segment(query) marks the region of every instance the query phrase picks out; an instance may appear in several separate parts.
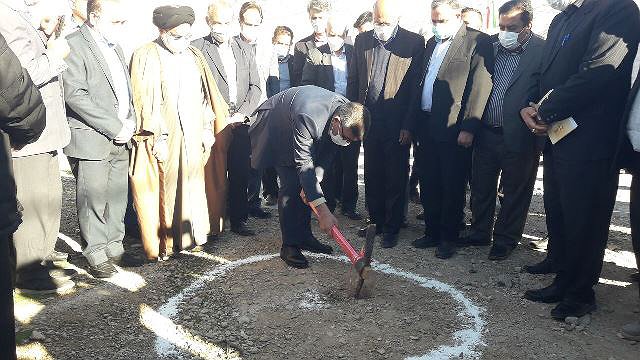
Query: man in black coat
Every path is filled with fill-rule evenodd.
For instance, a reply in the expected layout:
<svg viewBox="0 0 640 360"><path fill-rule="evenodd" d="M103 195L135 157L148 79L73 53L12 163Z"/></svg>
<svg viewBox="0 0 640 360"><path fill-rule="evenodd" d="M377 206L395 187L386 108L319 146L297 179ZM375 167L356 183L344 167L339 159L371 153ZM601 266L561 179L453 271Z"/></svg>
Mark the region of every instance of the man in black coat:
<svg viewBox="0 0 640 360"><path fill-rule="evenodd" d="M476 246L493 245L489 254L489 260L504 260L510 255L520 241L526 221L536 178L540 154L540 137L535 136L521 120L520 111L527 103L528 99L538 93L538 77L539 65L545 40L532 32L533 11L528 0L511 0L502 5L499 10L500 34L492 37L495 59L495 68L493 72L493 88L485 110L482 125L476 134L473 155L472 198L472 219L471 230L468 236L462 240L463 245ZM501 179L503 198L502 205L495 221L496 198L499 178Z"/></svg>
<svg viewBox="0 0 640 360"><path fill-rule="evenodd" d="M249 125L249 118L258 107L261 95L260 80L253 49L238 37L230 37L232 15L232 8L225 1L215 1L208 8L207 22L211 28L211 34L195 41L191 44L202 51L210 67L220 92L230 108L230 117L229 122L232 129L232 138L229 146L227 163L229 184L228 200L229 204L229 217L231 225L231 231L242 236L251 236L256 234L247 224L248 214L248 184L250 169L250 142L248 133Z"/></svg>
<svg viewBox="0 0 640 360"><path fill-rule="evenodd" d="M409 149L412 139L413 118L407 117L411 95L411 89L415 79L424 43L424 38L399 26L400 6L397 0L377 0L374 6L374 30L359 34L354 45L354 66L348 77L349 99L355 99L366 106L372 114L372 122L371 129L364 142L365 171L365 191L370 220L376 226L378 234L383 234L382 247L391 248L397 245L399 231L403 222L409 171Z"/></svg>
<svg viewBox="0 0 640 360"><path fill-rule="evenodd" d="M332 253L332 248L319 242L312 234L310 223L310 205L317 210L321 230L329 235L337 221L327 206L320 184L326 169L332 165L338 146L346 146L351 142L361 140L365 133L369 120L369 113L362 105L350 102L343 96L315 86L303 86L289 89L270 98L258 108L256 120L250 130L252 149L252 167L259 170L269 167L276 167L280 181L280 193L278 204L279 218L283 243L280 257L290 266L297 268L307 268L308 263L301 250L324 253Z"/></svg>
<svg viewBox="0 0 640 360"><path fill-rule="evenodd" d="M329 13L331 10L331 2L327 0L310 0L307 9L314 33L302 39L295 44L292 71L290 75L292 86L298 86L302 85L302 76L305 63L307 59L307 55L311 49L317 48L323 45L327 44L327 38L326 29Z"/></svg>
<svg viewBox="0 0 640 360"><path fill-rule="evenodd" d="M328 44L310 50L303 70L302 85L314 85L337 93L344 96L352 92L347 89L348 84L347 79L349 72L353 70L354 65L353 46L345 43L348 32L347 23L335 14L329 18L327 29ZM342 214L353 220L363 220L356 208L358 197L358 163L361 146L361 142L352 142L349 146L340 149L333 168L328 171L322 184L328 206L333 213L337 205L337 200L341 200Z"/></svg>
<svg viewBox="0 0 640 360"><path fill-rule="evenodd" d="M455 253L458 242L459 226L462 220L468 171L474 137L482 125L481 119L492 88L490 72L493 49L488 35L464 25L460 18L461 4L456 0L433 0L431 7L431 16L435 35L427 42L422 70L415 83L411 116L417 119L418 150L421 161L421 197L425 211L425 236L415 241L413 245L418 248L437 247L436 256L443 259L451 258Z"/></svg>
<svg viewBox="0 0 640 360"><path fill-rule="evenodd" d="M544 172L545 206L549 236L548 255L544 262L524 269L532 273L557 273L553 283L546 288L526 291L525 297L533 301L550 303L561 302L550 312L553 318L561 320L569 316L580 317L594 310L596 306L593 287L599 280L618 183L618 169L612 165L619 140L619 133L631 82L631 73L640 34L640 14L633 0L577 0L572 2L565 2L561 13L555 17L550 27L541 65L539 104L522 109L521 114L528 127L537 134L544 135L548 133L560 139L554 144L548 141L544 153ZM564 2L551 1L557 8Z"/></svg>
<svg viewBox="0 0 640 360"><path fill-rule="evenodd" d="M0 359L16 359L15 324L13 309L13 277L15 273L15 268L10 259L11 236L21 222L21 218L16 197L16 186L12 175L11 158L11 149L18 149L25 145L36 141L43 131L46 123L46 111L38 88L33 84L27 71L23 69L16 55L10 50L4 37L0 34L0 190L0 237Z"/></svg>

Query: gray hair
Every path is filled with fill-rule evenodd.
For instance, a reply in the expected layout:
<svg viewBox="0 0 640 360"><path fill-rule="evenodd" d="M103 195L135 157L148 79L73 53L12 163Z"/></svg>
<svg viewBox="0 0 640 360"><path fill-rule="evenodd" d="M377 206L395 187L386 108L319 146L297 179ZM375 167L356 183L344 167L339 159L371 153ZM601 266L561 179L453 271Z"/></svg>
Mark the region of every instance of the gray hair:
<svg viewBox="0 0 640 360"><path fill-rule="evenodd" d="M459 0L433 0L431 6L432 9L436 9L436 8L444 5L448 5L449 6L453 9L460 10L462 7Z"/></svg>
<svg viewBox="0 0 640 360"><path fill-rule="evenodd" d="M332 5L330 0L311 0L308 5L307 9L310 14L311 11L324 12L328 12L332 9Z"/></svg>

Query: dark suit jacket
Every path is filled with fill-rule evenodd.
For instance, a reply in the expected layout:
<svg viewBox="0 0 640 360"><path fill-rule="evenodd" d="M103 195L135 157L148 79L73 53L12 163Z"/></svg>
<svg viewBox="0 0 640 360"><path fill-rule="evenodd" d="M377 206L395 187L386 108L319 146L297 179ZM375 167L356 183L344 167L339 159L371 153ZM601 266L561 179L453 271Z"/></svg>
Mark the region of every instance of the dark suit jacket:
<svg viewBox="0 0 640 360"><path fill-rule="evenodd" d="M17 56L10 50L4 37L0 33L0 190L0 236L0 240L17 229L20 222L20 216L17 205L15 182L12 173L11 145L22 146L37 140L44 130L46 122L46 109L38 89L33 83L26 69L23 69ZM7 244L0 242L0 246L7 246Z"/></svg>
<svg viewBox="0 0 640 360"><path fill-rule="evenodd" d="M71 51L70 55L66 58L68 68L63 77L65 98L67 109L67 116L71 132L71 141L64 151L67 156L87 160L103 160L109 155L115 146L113 140L122 129L122 123L118 116L118 110L121 105L129 107L128 119L135 123L136 119L129 75L129 69L121 48L117 46L116 50L127 78L130 97L130 104L119 104L116 97L112 78L107 63L93 38L86 23L77 31L71 34L67 38Z"/></svg>
<svg viewBox="0 0 640 360"><path fill-rule="evenodd" d="M249 130L252 146L252 167L256 169L262 169L275 166L295 166L298 172L301 184L309 201L314 201L324 196L319 184L323 177L324 170L330 166L338 147L333 143L328 134L328 127L330 118L339 106L348 102L343 96L315 86L303 86L289 89L272 97L260 106L257 111L257 118Z"/></svg>
<svg viewBox="0 0 640 360"><path fill-rule="evenodd" d="M396 36L386 47L391 53L387 70L383 95L383 114L373 117L371 128L367 136L381 136L393 138L398 138L401 129L413 131L414 121L413 116L408 116L409 105L411 100L411 91L415 83L415 79L418 73L424 41L422 36L399 27ZM351 92L347 97L365 105L367 94L371 80L373 60L373 49L377 46L378 42L372 30L367 32L359 34L356 38L354 46L354 62L348 77L349 84L348 88ZM385 118L385 124L376 124L375 118Z"/></svg>
<svg viewBox="0 0 640 360"><path fill-rule="evenodd" d="M436 41L433 37L427 42L421 64L421 70L414 83L410 116L419 119L417 126L420 137L429 137L438 141L446 141L457 142L457 137L462 130L474 133L481 125L481 121L492 87L491 75L493 56L493 47L490 37L486 34L474 29L462 26L454 38L443 61L434 84L431 116L428 123L421 123L421 102L424 83L430 60L436 45Z"/></svg>
<svg viewBox="0 0 640 360"><path fill-rule="evenodd" d="M236 111L247 116L251 115L259 105L261 94L259 75L255 58L255 53L251 46L243 41L238 37L233 37L229 42L236 60L237 94ZM211 34L205 37L194 41L191 44L202 51L210 67L219 89L226 102L229 103L229 89L227 77L219 52L218 48L211 36Z"/></svg>
<svg viewBox="0 0 640 360"><path fill-rule="evenodd" d="M275 76L269 75L266 86L267 90L267 97L271 97L281 92L280 89L280 78ZM288 64L289 72L290 77L293 72L293 63L294 59L293 56L289 56L287 64Z"/></svg>
<svg viewBox="0 0 640 360"><path fill-rule="evenodd" d="M335 81L333 69L331 52L328 45L324 45L316 49L311 49L307 56L307 60L304 66L302 77L302 85L314 85L335 92ZM347 75L353 69L354 59L354 46L345 43L344 51L346 56L347 66ZM354 93L347 87L347 95ZM354 101L357 99L348 99Z"/></svg>
<svg viewBox="0 0 640 360"><path fill-rule="evenodd" d="M314 34L311 34L296 43L294 47L293 68L291 73L291 81L292 87L298 86L302 85L302 77L304 66L307 60L308 51L316 48L315 42L315 38Z"/></svg>
<svg viewBox="0 0 640 360"><path fill-rule="evenodd" d="M578 160L592 160L612 158L616 150L626 101L629 93L631 72L640 34L640 16L636 4L631 0L581 0L556 16L551 24L542 62L540 93L540 98L553 88L553 94L540 106L539 113L545 122L549 123L573 117L579 127L566 137L554 145L554 155L565 159ZM569 18L564 26L564 18Z"/></svg>
<svg viewBox="0 0 640 360"><path fill-rule="evenodd" d="M531 98L539 95L539 84L540 66L545 40L535 34L533 34L526 48L521 55L520 61L516 70L511 79L504 97L502 110L503 116L503 126L505 146L512 152L529 153L536 150L540 151L544 145L544 138L534 135L521 118L520 110L528 106ZM492 40L494 49L494 57L497 53L500 45L496 36L492 36ZM498 71L497 67L493 72Z"/></svg>

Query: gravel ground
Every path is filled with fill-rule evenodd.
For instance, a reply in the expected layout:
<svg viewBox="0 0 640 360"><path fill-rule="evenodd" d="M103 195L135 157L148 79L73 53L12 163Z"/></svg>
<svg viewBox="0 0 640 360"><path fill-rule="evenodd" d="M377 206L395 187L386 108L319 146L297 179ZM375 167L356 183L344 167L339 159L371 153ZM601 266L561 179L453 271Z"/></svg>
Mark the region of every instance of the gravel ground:
<svg viewBox="0 0 640 360"><path fill-rule="evenodd" d="M357 301L348 297L347 279L349 265L329 258L312 258L310 270L291 270L275 257L220 271L227 263L257 255L276 254L279 249L279 232L277 219L250 222L260 232L257 237L243 238L227 233L218 240L210 253L184 254L174 259L133 269L114 284L95 280L82 274L76 278L77 291L64 296L17 300L17 313L33 315L20 317L20 334L35 330L31 343L21 348L22 359L159 359L158 350L170 359L400 359L430 353L435 359L439 349L458 345L473 336L473 323L462 303L451 294L457 292L480 310L481 345L450 352L456 358L511 359L638 359L640 345L620 339L617 334L620 326L639 316L637 284L630 284L629 275L635 272L628 226L628 177L624 175L622 181L602 277L605 283L596 287L599 309L591 316L572 325L551 320L549 313L552 306L534 303L521 299L526 289L547 285L551 278L521 274L521 266L541 260L545 253L529 249L526 238L510 259L503 262L487 261L487 248L465 248L453 259L445 261L435 258L432 250L415 250L409 243L421 234L423 227L415 218L420 207L410 204L408 228L402 231L399 245L392 250L375 249L376 261L415 277L411 279L378 273L375 296ZM79 242L75 212L73 179L64 178L64 211L61 232ZM537 188L525 233L529 236L542 239L546 234L541 192ZM417 276L450 285L452 293L418 285ZM58 249L72 253L70 262L80 268L87 267L81 256L60 240ZM348 238L354 239L359 223L338 217ZM170 343L182 344L172 337L177 332L193 340L186 350L176 350ZM126 248L138 254L143 251L134 239L126 238ZM168 339L158 343L156 333Z"/></svg>

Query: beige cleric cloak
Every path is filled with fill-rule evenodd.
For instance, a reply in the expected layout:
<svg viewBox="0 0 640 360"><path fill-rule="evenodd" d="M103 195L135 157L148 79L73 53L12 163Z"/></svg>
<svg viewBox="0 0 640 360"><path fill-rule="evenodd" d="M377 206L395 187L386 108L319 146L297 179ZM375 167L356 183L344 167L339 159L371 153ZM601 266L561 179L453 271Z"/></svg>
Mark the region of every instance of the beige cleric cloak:
<svg viewBox="0 0 640 360"><path fill-rule="evenodd" d="M165 86L167 72L180 72L177 68L163 68L160 51L165 51L155 41L137 50L133 56L131 69L132 87L137 119L137 133L134 137L130 173L133 198L140 226L142 242L147 257L152 260L172 254L173 250L187 249L205 241L208 233L218 234L222 228L226 198L226 162L229 139L227 127L228 107L220 94L206 61L198 49L189 47L200 73L201 87L205 99L194 99L196 103L209 103L213 109L216 119L181 119L176 106L176 90ZM158 162L153 154L153 144L163 130L169 132L169 156L166 162ZM210 156L208 152L202 153L202 134L205 128L215 129L216 141ZM188 89L197 92L201 89ZM204 194L197 189L204 189Z"/></svg>

